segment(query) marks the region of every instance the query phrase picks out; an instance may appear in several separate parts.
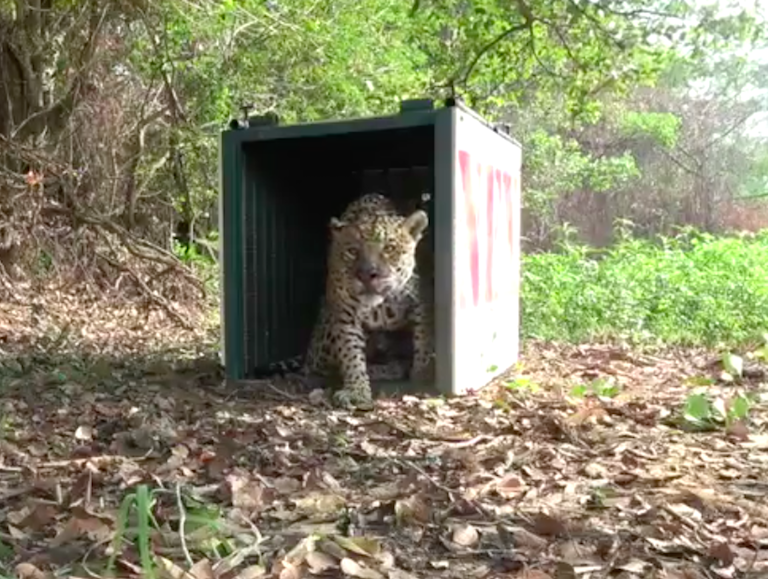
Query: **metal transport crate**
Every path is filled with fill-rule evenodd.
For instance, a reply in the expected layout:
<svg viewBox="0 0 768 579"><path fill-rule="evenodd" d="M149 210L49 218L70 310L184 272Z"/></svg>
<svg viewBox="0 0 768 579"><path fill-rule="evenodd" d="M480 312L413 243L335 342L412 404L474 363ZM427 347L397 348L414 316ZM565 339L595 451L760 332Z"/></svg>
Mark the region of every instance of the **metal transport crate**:
<svg viewBox="0 0 768 579"><path fill-rule="evenodd" d="M503 127L494 127L462 103L451 99L437 109L430 100L403 101L399 115L280 126L275 118L253 117L245 122L233 121L220 138L220 221L222 280L222 350L228 381L250 380L265 366L305 352L323 291L330 218L341 214L347 203L364 193L381 192L409 211L429 197L426 207L430 220L429 232L421 242L418 264L423 276L433 281L435 306L436 383L425 388L448 394L459 394L485 386L517 361L519 350L519 297L521 201L520 187L521 147Z"/></svg>

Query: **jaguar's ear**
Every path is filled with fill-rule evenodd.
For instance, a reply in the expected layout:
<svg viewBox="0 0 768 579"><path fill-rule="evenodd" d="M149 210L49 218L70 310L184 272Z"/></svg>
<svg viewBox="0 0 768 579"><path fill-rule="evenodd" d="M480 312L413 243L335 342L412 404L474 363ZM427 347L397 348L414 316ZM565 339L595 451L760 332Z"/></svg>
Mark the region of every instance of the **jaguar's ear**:
<svg viewBox="0 0 768 579"><path fill-rule="evenodd" d="M346 222L342 221L335 217L332 217L329 223L329 228L333 236L336 236L346 228L348 224Z"/></svg>
<svg viewBox="0 0 768 579"><path fill-rule="evenodd" d="M416 210L405 219L403 226L406 230L413 238L416 242L420 240L424 231L427 227L429 222L427 214L422 210Z"/></svg>

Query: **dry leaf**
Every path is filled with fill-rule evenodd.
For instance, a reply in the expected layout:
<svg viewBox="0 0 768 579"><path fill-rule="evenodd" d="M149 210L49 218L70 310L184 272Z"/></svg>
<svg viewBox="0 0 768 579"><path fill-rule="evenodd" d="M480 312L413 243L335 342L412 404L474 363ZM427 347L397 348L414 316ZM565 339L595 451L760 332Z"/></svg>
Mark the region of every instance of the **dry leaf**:
<svg viewBox="0 0 768 579"><path fill-rule="evenodd" d="M551 575L537 569L528 569L520 572L519 574L515 575L515 579L552 579Z"/></svg>
<svg viewBox="0 0 768 579"><path fill-rule="evenodd" d="M237 549L222 559L217 561L212 565L213 571L215 577L221 577L224 575L228 575L237 568L249 557L257 555L261 556L261 549L258 542L250 545Z"/></svg>
<svg viewBox="0 0 768 579"><path fill-rule="evenodd" d="M315 406L319 406L324 404L326 400L326 392L324 389L316 388L309 393L308 398L311 405Z"/></svg>
<svg viewBox="0 0 768 579"><path fill-rule="evenodd" d="M749 440L750 430L744 422L740 420L736 420L728 426L726 431L728 435L735 439L740 441L744 441Z"/></svg>
<svg viewBox="0 0 768 579"><path fill-rule="evenodd" d="M51 541L50 546L55 547L60 546L84 535L95 541L99 541L109 539L112 534L112 529L104 521L97 517L88 516L84 517L80 516L72 516Z"/></svg>
<svg viewBox="0 0 768 579"><path fill-rule="evenodd" d="M157 554L154 558L160 572L161 579L165 578L170 579L195 579L182 568L170 560Z"/></svg>
<svg viewBox="0 0 768 579"><path fill-rule="evenodd" d="M28 539L28 535L16 527L9 524L8 527L8 531L12 538L20 541Z"/></svg>
<svg viewBox="0 0 768 579"><path fill-rule="evenodd" d="M305 560L307 555L314 550L314 539L310 537L306 537L293 547L283 558L283 562L290 566L299 567Z"/></svg>
<svg viewBox="0 0 768 579"><path fill-rule="evenodd" d="M429 523L431 512L429 507L420 495L415 495L409 498L397 500L394 507L396 517L399 524L407 524L412 522Z"/></svg>
<svg viewBox="0 0 768 579"><path fill-rule="evenodd" d="M284 495L291 495L297 493L301 488L301 482L295 478L287 477L280 477L271 482L273 486L278 493Z"/></svg>
<svg viewBox="0 0 768 579"><path fill-rule="evenodd" d="M51 575L42 571L32 564L28 563L20 563L15 567L15 571L17 579L48 579Z"/></svg>
<svg viewBox="0 0 768 579"><path fill-rule="evenodd" d="M347 556L347 552L336 542L331 538L322 538L316 542L316 548L333 557L338 560L340 560Z"/></svg>
<svg viewBox="0 0 768 579"><path fill-rule="evenodd" d="M515 528L510 531L514 542L514 546L518 548L525 548L533 552L538 552L544 549L548 544L547 540L522 528Z"/></svg>
<svg viewBox="0 0 768 579"><path fill-rule="evenodd" d="M386 501L390 501L395 499L402 494L399 484L396 482L390 482L370 489L367 494L372 500Z"/></svg>
<svg viewBox="0 0 768 579"><path fill-rule="evenodd" d="M723 566L730 566L734 561L735 556L728 544L722 542L718 542L711 545L708 551L708 555L713 558L718 560Z"/></svg>
<svg viewBox="0 0 768 579"><path fill-rule="evenodd" d="M225 477L230 486L232 497L232 506L249 511L260 510L264 505L264 489L262 485L259 481L248 479L242 476L231 474Z"/></svg>
<svg viewBox="0 0 768 579"><path fill-rule="evenodd" d="M6 521L13 525L19 526L29 515L33 510L26 506L18 510L12 510L7 512L5 516Z"/></svg>
<svg viewBox="0 0 768 579"><path fill-rule="evenodd" d="M381 552L381 545L378 540L362 536L347 537L340 535L333 535L333 540L348 551L361 555L374 558Z"/></svg>
<svg viewBox="0 0 768 579"><path fill-rule="evenodd" d="M480 536L477 530L472 525L464 524L454 528L452 535L452 541L455 543L464 547L470 547L476 544L479 540Z"/></svg>
<svg viewBox="0 0 768 579"><path fill-rule="evenodd" d="M572 565L568 563L560 561L556 565L556 570L555 579L576 579L577 575Z"/></svg>
<svg viewBox="0 0 768 579"><path fill-rule="evenodd" d="M379 569L382 571L387 571L394 568L395 562L395 558L394 554L389 551L384 550L376 555L376 559L379 565Z"/></svg>
<svg viewBox="0 0 768 579"><path fill-rule="evenodd" d="M653 566L648 562L637 559L632 559L626 563L614 567L643 577L647 576L652 570Z"/></svg>
<svg viewBox="0 0 768 579"><path fill-rule="evenodd" d="M233 579L257 579L263 577L267 575L266 569L260 565L250 565L239 572Z"/></svg>
<svg viewBox="0 0 768 579"><path fill-rule="evenodd" d="M38 503L34 507L18 524L21 528L30 529L34 531L40 531L55 520L58 511L54 505Z"/></svg>
<svg viewBox="0 0 768 579"><path fill-rule="evenodd" d="M294 566L286 563L281 563L281 569L278 575L278 579L301 579L301 572L298 566ZM274 569L273 574L274 576Z"/></svg>
<svg viewBox="0 0 768 579"><path fill-rule="evenodd" d="M592 462L587 464L584 468L584 474L590 478L595 479L599 479L606 478L608 474L606 467L596 462Z"/></svg>
<svg viewBox="0 0 768 579"><path fill-rule="evenodd" d="M192 565L189 572L195 579L215 579L215 577L211 563L209 559L203 558Z"/></svg>
<svg viewBox="0 0 768 579"><path fill-rule="evenodd" d="M606 416L606 411L602 407L586 405L568 417L567 421L571 424L576 425L580 425L586 422L595 423Z"/></svg>
<svg viewBox="0 0 768 579"><path fill-rule="evenodd" d="M751 434L749 437L749 441L742 442L741 446L746 448L750 448L764 450L768 450L768 434Z"/></svg>
<svg viewBox="0 0 768 579"><path fill-rule="evenodd" d="M84 425L79 425L74 434L74 439L85 441L89 441L93 439L93 435L94 433L92 427Z"/></svg>
<svg viewBox="0 0 768 579"><path fill-rule="evenodd" d="M330 569L335 569L338 565L337 560L333 557L321 551L310 551L306 557L306 562L311 573L316 574L322 573Z"/></svg>
<svg viewBox="0 0 768 579"><path fill-rule="evenodd" d="M522 478L517 473L508 473L496 483L495 488L496 491L501 497L509 499L517 496L524 492L527 488L527 486Z"/></svg>
<svg viewBox="0 0 768 579"><path fill-rule="evenodd" d="M368 567L360 565L355 561L349 558L345 558L341 560L340 567L343 573L351 577L354 577L360 579L385 579L384 575L377 571Z"/></svg>
<svg viewBox="0 0 768 579"><path fill-rule="evenodd" d="M331 514L337 513L346 506L346 502L344 498L336 494L316 492L312 492L307 495L294 501L298 511L307 516L318 515L324 518Z"/></svg>
<svg viewBox="0 0 768 579"><path fill-rule="evenodd" d="M698 510L685 503L677 503L668 505L668 508L683 519L695 521L697 523L701 522L703 518L702 513Z"/></svg>
<svg viewBox="0 0 768 579"><path fill-rule="evenodd" d="M343 491L341 486L331 475L316 467L311 469L303 475L301 485L303 489L310 490L331 490L338 493ZM326 484L326 479L330 484Z"/></svg>
<svg viewBox="0 0 768 579"><path fill-rule="evenodd" d="M534 532L539 535L548 536L558 536L566 533L566 528L563 522L545 513L541 512L536 515L534 522Z"/></svg>
<svg viewBox="0 0 768 579"><path fill-rule="evenodd" d="M368 440L363 440L360 444L360 448L368 455L372 457L381 456L385 456L388 454L384 449Z"/></svg>
<svg viewBox="0 0 768 579"><path fill-rule="evenodd" d="M447 569L450 567L450 563L446 560L437 560L435 561L430 561L429 563L432 568L437 569Z"/></svg>
<svg viewBox="0 0 768 579"><path fill-rule="evenodd" d="M177 444L171 448L171 452L173 455L183 459L187 459L190 453L189 449L186 445L182 444Z"/></svg>

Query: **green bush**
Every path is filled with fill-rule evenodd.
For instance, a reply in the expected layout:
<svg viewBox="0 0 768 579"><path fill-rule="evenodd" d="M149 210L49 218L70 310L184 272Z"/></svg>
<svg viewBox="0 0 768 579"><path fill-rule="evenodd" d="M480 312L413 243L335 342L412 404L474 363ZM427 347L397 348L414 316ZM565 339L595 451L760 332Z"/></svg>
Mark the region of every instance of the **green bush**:
<svg viewBox="0 0 768 579"><path fill-rule="evenodd" d="M623 339L638 343L658 343L692 345L738 344L758 338L768 325L768 232L720 237L700 233L689 229L672 238L637 239L625 233L614 246L600 251L564 241L559 252L528 255L523 259L522 305L522 325L524 337L575 342L604 339Z"/></svg>

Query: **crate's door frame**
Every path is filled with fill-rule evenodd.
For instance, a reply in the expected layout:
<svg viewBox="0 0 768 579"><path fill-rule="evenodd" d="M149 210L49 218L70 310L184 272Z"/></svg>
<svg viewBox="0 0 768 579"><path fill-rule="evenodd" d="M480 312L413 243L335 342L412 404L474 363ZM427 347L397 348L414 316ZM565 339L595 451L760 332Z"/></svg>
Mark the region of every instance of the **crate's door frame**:
<svg viewBox="0 0 768 579"><path fill-rule="evenodd" d="M227 378L233 380L242 380L245 376L243 344L244 340L244 288L243 284L244 260L243 226L244 210L243 174L244 170L242 140L237 132L226 131L221 134L219 163L220 175L219 214L220 248L220 293L221 353Z"/></svg>
<svg viewBox="0 0 768 579"><path fill-rule="evenodd" d="M455 107L447 107L436 111L434 130L434 228L434 310L433 314L436 364L435 386L442 394L451 395L457 392L455 376L455 330L454 326L455 298L455 289L453 276L455 254L453 224L455 211L454 206L455 192L454 165L455 161L456 117L459 110Z"/></svg>

